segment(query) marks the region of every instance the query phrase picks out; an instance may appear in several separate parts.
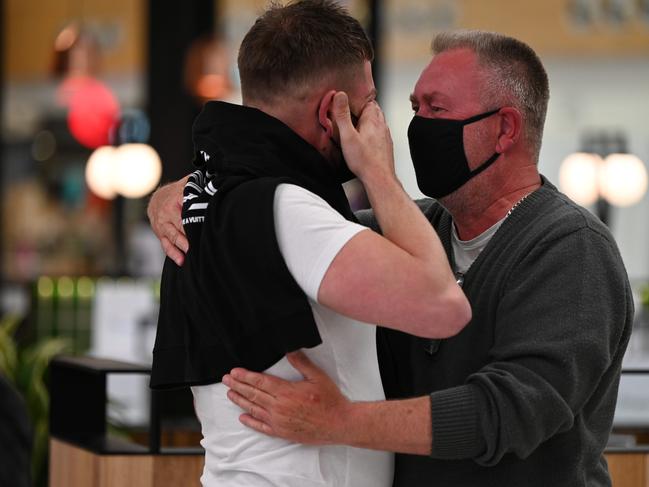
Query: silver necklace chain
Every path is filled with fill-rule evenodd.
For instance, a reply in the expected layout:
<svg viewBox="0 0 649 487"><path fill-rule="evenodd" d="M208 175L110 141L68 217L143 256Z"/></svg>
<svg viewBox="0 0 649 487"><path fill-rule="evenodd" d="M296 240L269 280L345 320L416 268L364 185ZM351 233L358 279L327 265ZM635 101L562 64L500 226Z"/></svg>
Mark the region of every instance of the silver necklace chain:
<svg viewBox="0 0 649 487"><path fill-rule="evenodd" d="M524 195L521 199L516 202L507 213L505 217L506 218L510 216L511 214L531 193L527 193L529 194Z"/></svg>
<svg viewBox="0 0 649 487"><path fill-rule="evenodd" d="M512 206L505 216L505 219L510 216L515 209L532 193L527 193L529 194L526 194ZM461 287L463 286L465 273L463 273L459 271L454 272L457 284Z"/></svg>

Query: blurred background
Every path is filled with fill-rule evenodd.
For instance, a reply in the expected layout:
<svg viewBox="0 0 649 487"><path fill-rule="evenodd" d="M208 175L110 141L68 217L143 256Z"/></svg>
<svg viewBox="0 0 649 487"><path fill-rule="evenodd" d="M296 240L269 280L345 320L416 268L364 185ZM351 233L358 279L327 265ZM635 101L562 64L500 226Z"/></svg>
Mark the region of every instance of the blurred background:
<svg viewBox="0 0 649 487"><path fill-rule="evenodd" d="M240 102L236 57L240 41L266 3L261 0L0 0L0 124L0 370L26 399L35 427L37 464L46 458L47 414L46 363L56 353L90 354L146 364L150 362L157 315L158 281L164 257L145 217L147 196L159 185L185 176L192 167L191 124L204 102L211 99ZM437 31L460 28L494 30L522 39L539 53L549 73L551 96L540 163L541 173L608 223L618 243L635 291L637 317L625 365L631 371L649 370L649 200L646 196L649 144L649 0L341 0L363 24L376 45L375 81L394 139L398 174L412 197L420 197L410 161L406 133L412 114L408 97L423 67L430 60L430 41ZM629 374L624 376L616 417L616 438L623 442L644 441L649 431L649 375ZM146 428L148 405L147 378L128 377L110 382L109 419L121 432ZM353 184L347 190L357 208L363 205L363 196Z"/></svg>

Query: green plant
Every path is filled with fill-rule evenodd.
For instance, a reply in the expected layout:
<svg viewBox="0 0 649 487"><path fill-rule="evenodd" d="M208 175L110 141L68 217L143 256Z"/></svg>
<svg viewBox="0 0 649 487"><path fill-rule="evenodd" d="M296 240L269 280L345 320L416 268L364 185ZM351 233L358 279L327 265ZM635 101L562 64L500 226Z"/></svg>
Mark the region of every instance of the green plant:
<svg viewBox="0 0 649 487"><path fill-rule="evenodd" d="M54 356L71 350L71 343L67 340L59 338L50 338L40 341L33 345L21 349L16 342L15 333L21 320L19 316L7 316L0 320L0 373L4 374L24 398L33 427L34 435L32 458L32 475L35 480L42 478L47 459L48 447L49 394L46 385L46 376L49 363Z"/></svg>

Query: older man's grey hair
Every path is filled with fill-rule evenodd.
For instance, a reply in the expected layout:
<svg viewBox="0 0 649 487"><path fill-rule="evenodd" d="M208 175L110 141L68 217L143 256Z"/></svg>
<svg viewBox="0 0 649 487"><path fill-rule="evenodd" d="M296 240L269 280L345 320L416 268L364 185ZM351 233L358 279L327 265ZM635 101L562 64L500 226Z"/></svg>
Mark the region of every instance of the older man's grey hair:
<svg viewBox="0 0 649 487"><path fill-rule="evenodd" d="M518 40L498 33L474 30L460 30L440 33L432 41L432 50L435 54L454 49L467 48L476 53L479 65L485 69L487 84L481 96L486 109L495 108L494 104L501 106L514 106L522 113L524 126L524 136L529 146L532 156L538 161L549 97L549 86L547 74L540 59L531 47Z"/></svg>

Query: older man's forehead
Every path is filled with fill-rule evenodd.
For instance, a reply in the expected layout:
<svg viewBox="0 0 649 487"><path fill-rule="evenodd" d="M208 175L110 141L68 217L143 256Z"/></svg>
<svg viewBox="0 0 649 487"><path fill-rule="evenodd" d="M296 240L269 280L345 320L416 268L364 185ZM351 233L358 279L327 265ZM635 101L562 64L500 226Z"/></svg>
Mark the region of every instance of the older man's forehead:
<svg viewBox="0 0 649 487"><path fill-rule="evenodd" d="M417 81L413 95L418 98L424 97L438 99L445 99L452 98L459 93L466 95L469 88L477 88L476 84L479 80L478 73L478 65L473 53L467 50L455 50L444 52L436 55L425 68Z"/></svg>

